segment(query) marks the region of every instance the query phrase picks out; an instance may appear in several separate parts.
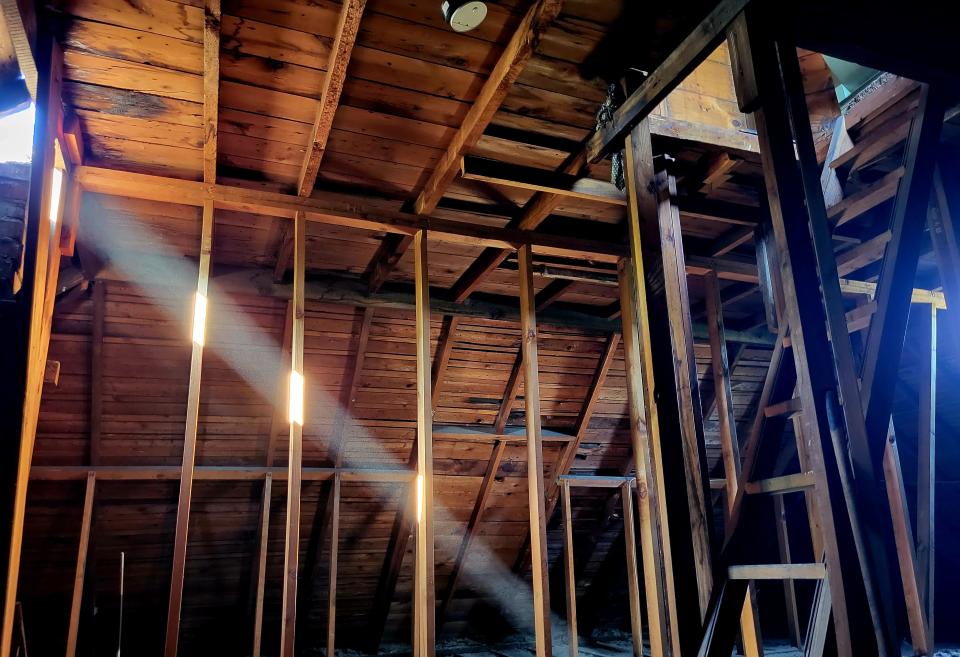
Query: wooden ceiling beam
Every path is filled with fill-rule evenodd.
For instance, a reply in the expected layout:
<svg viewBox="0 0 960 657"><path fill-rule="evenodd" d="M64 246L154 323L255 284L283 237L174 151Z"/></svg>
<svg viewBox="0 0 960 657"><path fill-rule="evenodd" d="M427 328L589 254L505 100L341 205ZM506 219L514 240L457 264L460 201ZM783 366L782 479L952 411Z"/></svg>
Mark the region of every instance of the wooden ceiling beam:
<svg viewBox="0 0 960 657"><path fill-rule="evenodd" d="M347 70L367 0L344 0L341 6L336 31L324 81L307 151L307 155L301 167L297 189L299 196L307 197L312 194L347 74Z"/></svg>
<svg viewBox="0 0 960 657"><path fill-rule="evenodd" d="M431 238L446 242L513 250L524 244L531 245L535 253L562 257L588 259L600 262L614 263L624 252L624 247L619 244L528 231L486 226L465 222L419 216L401 211L394 202L341 193L325 193L322 197L304 198L287 194L220 184L211 184L87 166L77 167L79 181L86 191L147 200L201 206L205 200L212 200L217 208L288 218L302 211L308 221L359 229L411 236L423 228L431 231Z"/></svg>
<svg viewBox="0 0 960 657"><path fill-rule="evenodd" d="M479 140L506 96L510 87L520 74L536 47L542 34L559 13L562 0L537 0L529 9L515 31L456 134L452 138L445 153L437 164L414 203L414 209L417 214L428 215L435 210L446 189L459 172L462 158ZM376 292L413 242L410 236L388 238L375 254L368 267L368 280L371 293Z"/></svg>
<svg viewBox="0 0 960 657"><path fill-rule="evenodd" d="M527 11L514 33L457 132L415 202L415 211L419 214L429 214L434 210L449 184L457 175L462 157L477 143L514 82L518 77L536 48L543 33L560 12L562 0L537 0Z"/></svg>
<svg viewBox="0 0 960 657"><path fill-rule="evenodd" d="M205 0L204 7L203 48L203 121L204 133L203 156L203 178L206 183L216 183L218 129L220 29L221 23L221 0Z"/></svg>
<svg viewBox="0 0 960 657"><path fill-rule="evenodd" d="M298 178L297 193L299 197L309 197L313 192L347 74L347 70L367 0L344 0L340 9L337 27L329 59L325 64L326 72L306 153ZM282 229L275 256L275 280L282 280L289 268L292 255L292 237L289 225L285 225Z"/></svg>

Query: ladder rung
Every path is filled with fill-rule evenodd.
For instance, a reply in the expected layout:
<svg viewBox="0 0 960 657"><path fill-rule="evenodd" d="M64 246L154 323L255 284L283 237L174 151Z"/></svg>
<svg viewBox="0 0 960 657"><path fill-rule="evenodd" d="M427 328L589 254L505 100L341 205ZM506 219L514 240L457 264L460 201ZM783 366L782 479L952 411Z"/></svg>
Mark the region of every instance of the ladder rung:
<svg viewBox="0 0 960 657"><path fill-rule="evenodd" d="M782 476L749 482L744 485L744 492L748 494L784 494L813 488L815 484L814 472L803 472Z"/></svg>
<svg viewBox="0 0 960 657"><path fill-rule="evenodd" d="M764 410L764 416L767 418L782 416L790 417L802 411L801 402L799 398L791 398L791 399L767 406Z"/></svg>
<svg viewBox="0 0 960 657"><path fill-rule="evenodd" d="M728 578L732 580L789 580L793 579L812 580L823 579L826 575L825 565L821 563L807 563L803 564L777 564L755 565L737 565L728 567Z"/></svg>

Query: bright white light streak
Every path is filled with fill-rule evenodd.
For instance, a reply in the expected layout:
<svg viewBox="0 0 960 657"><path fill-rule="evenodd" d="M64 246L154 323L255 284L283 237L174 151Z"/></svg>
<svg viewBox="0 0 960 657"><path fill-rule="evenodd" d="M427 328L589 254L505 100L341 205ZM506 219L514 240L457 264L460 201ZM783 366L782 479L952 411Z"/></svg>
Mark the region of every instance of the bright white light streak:
<svg viewBox="0 0 960 657"><path fill-rule="evenodd" d="M59 168L54 167L52 171L51 180L49 221L52 228L55 227L59 219L61 195L63 176L63 170Z"/></svg>
<svg viewBox="0 0 960 657"><path fill-rule="evenodd" d="M422 474L418 474L416 478L417 496L417 523L419 524L422 520L424 497L424 493L423 486L424 482Z"/></svg>
<svg viewBox="0 0 960 657"><path fill-rule="evenodd" d="M207 300L205 296L199 292L196 292L193 325L193 342L199 346L203 346L205 337L205 326L207 306Z"/></svg>
<svg viewBox="0 0 960 657"><path fill-rule="evenodd" d="M303 395L304 393L304 377L298 372L292 370L290 379L289 402L289 420L291 424L295 423L301 426L303 425L304 407Z"/></svg>

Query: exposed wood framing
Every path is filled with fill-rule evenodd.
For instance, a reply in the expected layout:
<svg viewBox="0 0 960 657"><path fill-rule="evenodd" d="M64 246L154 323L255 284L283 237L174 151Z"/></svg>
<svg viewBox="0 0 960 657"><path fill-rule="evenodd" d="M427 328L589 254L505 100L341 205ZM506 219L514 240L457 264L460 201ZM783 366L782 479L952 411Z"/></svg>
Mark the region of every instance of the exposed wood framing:
<svg viewBox="0 0 960 657"><path fill-rule="evenodd" d="M526 12L456 133L414 203L415 213L428 216L436 207L447 187L458 174L462 157L478 142L514 82L518 77L536 48L542 34L560 12L562 0L536 0ZM369 265L367 277L371 293L377 291L412 243L410 236L388 237L383 242Z"/></svg>
<svg viewBox="0 0 960 657"><path fill-rule="evenodd" d="M337 26L329 58L324 67L326 72L305 156L301 166L297 184L297 196L309 197L313 192L346 77L348 67L367 0L345 0L340 7ZM284 225L280 231L276 252L274 278L278 281L283 279L290 265L293 247L292 233L289 225Z"/></svg>
<svg viewBox="0 0 960 657"><path fill-rule="evenodd" d="M0 4L0 11L2 18L0 29L5 28L14 51L18 65L31 99L37 101L39 74L37 63L34 58L30 36L31 32L35 31L35 17L21 12L26 3L21 3L16 0L3 0Z"/></svg>
<svg viewBox="0 0 960 657"><path fill-rule="evenodd" d="M626 481L621 484L620 488L623 516L625 553L630 613L631 633L634 657L643 657L644 655L639 583L633 502L633 488L630 481Z"/></svg>
<svg viewBox="0 0 960 657"><path fill-rule="evenodd" d="M0 657L9 657L12 643L28 483L36 432L59 263L60 248L51 249L51 244L59 245L59 231L62 224L58 220L54 236L49 219L53 200L50 190L55 154L54 142L61 113L60 95L62 60L59 49L44 37L38 47L38 81L31 171L26 213L21 289L16 302L4 308L0 325L7 355L2 361L6 373L0 392L5 435L11 437L0 461L8 465L5 474L10 484L3 500L4 553L0 557L7 560L2 626L0 633Z"/></svg>
<svg viewBox="0 0 960 657"><path fill-rule="evenodd" d="M466 532L461 542L449 576L447 586L441 600L437 615L437 626L442 627L444 621L458 583L466 556L473 541L476 537L480 520L489 501L491 491L501 464L507 442L502 440L496 440L472 511L466 527Z"/></svg>
<svg viewBox="0 0 960 657"><path fill-rule="evenodd" d="M922 314L920 325L927 336L927 344L921 343L921 350L927 354L922 360L920 370L918 409L918 434L917 515L916 549L920 604L924 609L927 621L927 634L929 646L935 646L934 623L935 521L936 460L936 431L938 323L936 306L931 304L929 314Z"/></svg>
<svg viewBox="0 0 960 657"><path fill-rule="evenodd" d="M722 305L716 274L708 274L703 280L708 322L710 333L710 347L714 385L714 397L716 401L720 431L721 454L726 486L726 505L728 517L732 512L739 485L741 465L726 343ZM760 629L752 588L745 599L741 617L741 637L745 654L749 657L762 655Z"/></svg>
<svg viewBox="0 0 960 657"><path fill-rule="evenodd" d="M855 507L843 461L837 462L831 441L848 439L854 451L868 447L854 364L846 327L830 233L795 50L791 44L775 44L765 36L771 31L758 15L749 24L741 19L731 34L731 48L739 99L743 108L752 108L761 97L765 102L755 116L786 302L785 317L790 327L792 350L799 376L803 431L812 471L817 474L818 507L827 545L826 570L829 574L838 654L851 655L851 630L859 647L876 641L880 654L893 654L886 612L875 613L872 622L865 615L891 603L889 595L878 601L876 578L884 572L882 546L875 545L866 557L856 533L858 503ZM733 645L729 617L742 606L743 585L729 580L721 584L721 596L712 613L702 651L706 654L721 654ZM865 481L856 482L862 492L871 491L874 498L883 496L870 470ZM836 399L842 396L844 403L841 427ZM862 572L850 566L862 556ZM838 372L840 396L831 373ZM739 507L733 513L733 525L737 525ZM736 550L728 541L727 557ZM782 103L783 89L787 91L787 104ZM748 546L740 545L744 559ZM800 158L800 172L796 164L796 153ZM834 340L827 339L828 326Z"/></svg>
<svg viewBox="0 0 960 657"><path fill-rule="evenodd" d="M341 5L337 26L320 96L320 100L312 130L306 157L302 165L298 185L298 194L305 197L310 196L313 190L338 105L342 89L346 79L346 73L358 32L365 6L367 0L345 0Z"/></svg>
<svg viewBox="0 0 960 657"><path fill-rule="evenodd" d="M194 320L189 384L187 394L187 405L180 482L172 563L172 569L165 639L165 657L176 657L178 648L180 617L188 535L198 428L200 394L205 328L208 306L209 277L214 221L214 207L212 202L206 202L203 207L198 280L194 306Z"/></svg>
<svg viewBox="0 0 960 657"><path fill-rule="evenodd" d="M284 325L279 355L280 366L277 372L277 388L274 399L272 417L265 452L265 466L273 466L276 456L276 445L277 439L284 426L288 423L287 414L285 413L289 388L289 374L283 364L290 356L293 325L293 301L288 299L284 315Z"/></svg>
<svg viewBox="0 0 960 657"><path fill-rule="evenodd" d="M549 582L546 534L545 498L540 408L540 400L536 319L535 314L535 292L532 273L532 253L528 245L518 249L520 268L520 297L524 387L524 400L527 431L528 488L530 519L530 535L534 614L534 625L537 657L549 657L552 653Z"/></svg>
<svg viewBox="0 0 960 657"><path fill-rule="evenodd" d="M542 34L559 13L562 4L561 0L537 0L528 10L515 31L456 134L415 202L415 211L419 214L429 214L434 210L446 188L458 173L463 155L477 143L514 82L518 77L536 48Z"/></svg>
<svg viewBox="0 0 960 657"><path fill-rule="evenodd" d="M416 443L417 465L416 496L416 535L414 597L414 654L418 657L433 657L435 650L435 592L433 495L433 477L431 375L429 275L428 263L427 234L421 230L414 238L415 261L416 301L417 438Z"/></svg>
<svg viewBox="0 0 960 657"><path fill-rule="evenodd" d="M641 121L626 140L626 175L630 217L629 234L631 257L622 261L619 266L620 294L623 317L622 324L632 445L639 499L640 538L648 623L648 633L652 654L681 655L669 527L664 484L661 475L663 464L657 403L654 393L653 360L640 228L641 217L655 216L656 209L653 197L646 190L646 183L653 178L652 151L647 121Z"/></svg>
<svg viewBox="0 0 960 657"><path fill-rule="evenodd" d="M512 366L507 382L503 398L499 407L497 415L494 422L494 433L498 434L503 432L509 419L510 414L518 394L521 381L522 368L523 364L523 350L521 346Z"/></svg>
<svg viewBox="0 0 960 657"><path fill-rule="evenodd" d="M87 563L87 557L93 513L96 476L92 471L87 477L77 557L69 619L66 649L66 657L75 657L76 653L81 607Z"/></svg>
<svg viewBox="0 0 960 657"><path fill-rule="evenodd" d="M435 357L433 361L431 373L431 408L435 411L439 402L441 389L445 378L445 374L456 340L456 335L461 319L456 316L444 316Z"/></svg>
<svg viewBox="0 0 960 657"><path fill-rule="evenodd" d="M220 51L221 5L220 0L204 0L203 53L203 124L204 128L203 157L203 178L205 183L216 183L216 175L218 144L217 134L218 128Z"/></svg>
<svg viewBox="0 0 960 657"><path fill-rule="evenodd" d="M675 180L660 173L656 180L658 218L656 230L648 217L638 228L658 242L647 243L648 252L658 268L662 265L663 301L655 294L654 299L657 304L665 302L672 357L670 371L660 363L657 386L663 388L662 380L670 375L673 380L676 395L680 434L683 441L690 537L693 554L701 616L706 613L712 589L711 518L708 508L709 490L703 430L702 410L700 406L696 360L693 347L692 321L690 317L686 270L682 248L677 248L682 242L679 214L675 201L676 193ZM656 286L658 282L650 277L658 274L648 269L648 285ZM660 414L661 420L668 418L669 414ZM668 393L667 398L675 397Z"/></svg>
<svg viewBox="0 0 960 657"><path fill-rule="evenodd" d="M335 652L336 607L337 585L337 569L340 532L341 476L335 476L333 480L333 488L330 502L332 513L330 525L329 564L328 573L326 654L333 657Z"/></svg>
<svg viewBox="0 0 960 657"><path fill-rule="evenodd" d="M562 501L562 524L564 535L564 561L565 583L566 614L568 637L568 649L570 657L578 657L579 653L578 643L576 585L574 549L574 540L570 492L570 485L568 481L561 481L560 486Z"/></svg>
<svg viewBox="0 0 960 657"><path fill-rule="evenodd" d="M260 657L261 651L262 630L267 558L269 547L269 530L273 475L269 472L264 476L263 493L261 508L261 519L257 552L257 577L253 626L253 641L251 657Z"/></svg>
<svg viewBox="0 0 960 657"><path fill-rule="evenodd" d="M83 481L89 472L95 472L99 481L171 481L179 479L180 466L154 466L36 466L31 469L30 479L44 481ZM350 468L308 467L302 469L302 480L307 481L328 481L339 474L343 481L408 484L415 479L415 472L407 468ZM269 473L275 481L287 481L289 473L288 468L253 466L196 466L194 479L198 481L261 481Z"/></svg>
<svg viewBox="0 0 960 657"><path fill-rule="evenodd" d="M290 416L289 429L289 443L285 547L281 625L281 640L280 657L294 657L295 635L297 611L297 589L298 579L302 461L303 415L298 418ZM293 324L291 344L291 367L290 394L297 392L295 382L298 378L302 384L304 373L304 319L305 315L304 294L305 266L305 218L303 213L298 212L295 217L294 230L294 267Z"/></svg>
<svg viewBox="0 0 960 657"><path fill-rule="evenodd" d="M545 288L538 293L536 297L536 311L541 312L554 303L564 294L569 291L570 287L575 284L573 281L557 279L553 281Z"/></svg>
<svg viewBox="0 0 960 657"><path fill-rule="evenodd" d="M409 214L401 211L397 202L377 200L349 194L329 192L320 197L308 198L257 189L193 181L93 167L86 165L76 168L83 190L132 198L201 206L205 201L213 200L218 208L237 210L290 219L301 211L308 221L378 232L382 231L410 236L421 230L430 230L432 238L440 241L501 249L513 249L522 244L532 245L535 253L564 257L593 259L598 262L614 263L623 253L621 245L573 237L489 226Z"/></svg>

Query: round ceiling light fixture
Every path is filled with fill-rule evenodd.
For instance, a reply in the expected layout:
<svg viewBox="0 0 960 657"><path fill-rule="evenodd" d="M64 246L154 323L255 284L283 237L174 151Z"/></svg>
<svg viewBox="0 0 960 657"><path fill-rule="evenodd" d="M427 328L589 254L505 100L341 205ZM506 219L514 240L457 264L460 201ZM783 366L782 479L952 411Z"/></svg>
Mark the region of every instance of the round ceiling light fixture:
<svg viewBox="0 0 960 657"><path fill-rule="evenodd" d="M487 13L487 8L484 2L477 0L444 0L441 5L441 10L445 20L455 32L467 32L474 29L482 23Z"/></svg>

